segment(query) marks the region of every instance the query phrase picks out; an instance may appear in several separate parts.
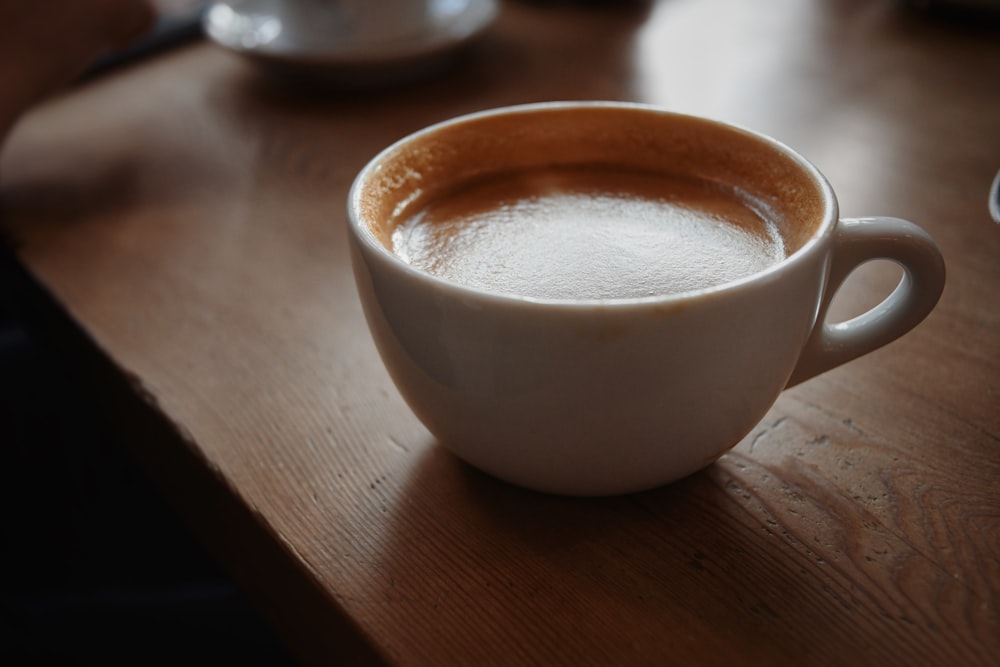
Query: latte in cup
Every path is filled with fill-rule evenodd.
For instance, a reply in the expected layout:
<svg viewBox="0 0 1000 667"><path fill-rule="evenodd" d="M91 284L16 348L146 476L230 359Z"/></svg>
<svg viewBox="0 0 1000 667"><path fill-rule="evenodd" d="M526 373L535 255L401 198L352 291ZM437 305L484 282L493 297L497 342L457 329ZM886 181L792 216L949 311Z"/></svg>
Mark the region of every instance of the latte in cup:
<svg viewBox="0 0 1000 667"><path fill-rule="evenodd" d="M540 299L596 300L660 296L708 288L748 276L785 259L785 244L763 205L738 189L682 176L594 165L578 167L537 168L491 175L460 184L425 201L414 201L400 216L391 236L392 251L407 263L446 280L497 293Z"/></svg>
<svg viewBox="0 0 1000 667"><path fill-rule="evenodd" d="M672 481L708 466L747 435L785 389L883 346L915 327L933 308L944 286L944 264L936 244L920 227L896 218L840 219L834 190L814 166L788 147L749 130L642 105L599 101L551 103L489 110L445 121L410 135L377 154L356 177L348 199L348 235L360 301L375 344L400 394L437 441L463 460L500 479L540 491L574 495L605 495L638 491ZM879 304L848 322L827 322L827 310L840 285L855 268L875 258L892 260L904 268L904 280Z"/></svg>

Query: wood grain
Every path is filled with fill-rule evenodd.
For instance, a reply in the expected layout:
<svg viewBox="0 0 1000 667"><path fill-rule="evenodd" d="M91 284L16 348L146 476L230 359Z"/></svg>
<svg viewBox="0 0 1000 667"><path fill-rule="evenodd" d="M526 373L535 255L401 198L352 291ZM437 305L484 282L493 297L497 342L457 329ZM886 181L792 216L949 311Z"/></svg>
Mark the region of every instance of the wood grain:
<svg viewBox="0 0 1000 667"><path fill-rule="evenodd" d="M820 2L663 1L598 8L505 3L498 24L454 68L436 77L389 91L302 91L274 84L236 57L207 44L195 45L81 86L37 109L17 128L0 164L3 230L43 300L63 314L70 337L96 358L95 386L122 389L113 406L135 435L134 452L306 660L324 665L340 651L351 661L401 664L636 664L991 665L1000 653L1000 308L1000 229L987 217L986 192L1000 162L1000 50L991 25L932 21L887 0ZM785 393L753 433L711 468L669 487L628 497L585 501L532 494L492 480L447 455L407 410L380 365L357 303L345 245L344 197L355 173L376 151L409 132L459 113L520 102L588 98L637 100L750 126L788 143L817 164L835 185L844 215L895 215L915 220L937 238L948 263L948 284L937 310L909 336ZM838 299L837 314L855 313L892 288L895 269L875 265L854 275Z"/></svg>

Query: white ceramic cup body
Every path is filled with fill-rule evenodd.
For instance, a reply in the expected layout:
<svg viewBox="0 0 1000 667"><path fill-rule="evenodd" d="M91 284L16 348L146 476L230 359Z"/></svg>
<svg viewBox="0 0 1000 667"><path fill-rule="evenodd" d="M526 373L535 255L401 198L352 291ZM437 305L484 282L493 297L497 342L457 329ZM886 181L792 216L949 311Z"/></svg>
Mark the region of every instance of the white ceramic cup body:
<svg viewBox="0 0 1000 667"><path fill-rule="evenodd" d="M779 143L743 130L635 104L575 102L532 105L490 111L448 121L399 142L375 158L357 177L348 205L351 252L360 299L375 343L397 388L417 416L444 446L471 464L501 479L539 491L575 495L607 495L638 491L671 482L707 466L740 441L758 423L784 388L896 338L924 318L937 300L945 278L938 248L917 226L893 219L838 221L836 200L826 180L809 163ZM635 119L650 127L693 122L685 150L700 151L698 127L712 129L703 143L720 143L730 132L742 142L758 142L797 177L796 190L811 186L807 238L782 262L748 278L706 290L659 297L598 301L541 301L471 289L419 272L392 254L372 228L382 224L370 203L386 196L399 201L428 183L424 175L412 169L387 180L382 177L390 162L433 134L440 152L453 132L459 142L468 142L455 129L512 117L524 128L545 116L551 134L578 112L606 114L609 134ZM895 294L854 323L827 325L824 313L838 285L858 264L882 256L902 263L907 275ZM655 145L653 153L670 149Z"/></svg>

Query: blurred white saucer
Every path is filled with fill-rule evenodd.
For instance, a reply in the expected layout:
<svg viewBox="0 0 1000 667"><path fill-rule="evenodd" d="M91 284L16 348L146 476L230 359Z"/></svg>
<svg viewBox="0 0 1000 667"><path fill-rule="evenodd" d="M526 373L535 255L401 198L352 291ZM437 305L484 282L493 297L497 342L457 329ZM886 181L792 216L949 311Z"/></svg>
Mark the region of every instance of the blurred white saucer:
<svg viewBox="0 0 1000 667"><path fill-rule="evenodd" d="M498 12L498 0L426 0L426 9L418 19L404 24L388 15L359 17L343 12L342 3L302 0L295 2L277 2L273 0L218 0L206 12L204 22L205 34L219 45L266 65L294 74L320 77L329 81L354 85L377 85L418 75L442 65L447 57L479 35L492 23Z"/></svg>

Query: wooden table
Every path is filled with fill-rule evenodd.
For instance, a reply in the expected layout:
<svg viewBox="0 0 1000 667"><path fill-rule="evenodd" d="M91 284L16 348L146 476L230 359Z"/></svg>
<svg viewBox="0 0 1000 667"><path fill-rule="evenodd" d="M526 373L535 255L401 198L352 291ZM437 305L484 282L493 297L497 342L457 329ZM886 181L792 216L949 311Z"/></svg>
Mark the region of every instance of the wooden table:
<svg viewBox="0 0 1000 667"><path fill-rule="evenodd" d="M666 1L590 9L506 2L496 25L453 69L420 83L382 91L309 93L271 86L248 63L208 43L196 44L87 83L35 110L16 130L2 156L2 224L16 262L35 289L26 304L54 318L48 327L93 368L95 386L161 487L305 662L313 664L773 664L983 665L1000 662L1000 232L987 214L987 192L1000 163L1000 41L995 26L934 20L910 14L889 0L827 2L715 0ZM948 262L949 280L937 310L913 332L889 346L786 392L757 429L720 462L681 482L647 493L601 500L548 497L505 485L461 464L436 443L405 407L380 364L361 314L346 253L344 199L353 175L379 149L410 131L464 112L530 101L586 98L637 100L742 124L778 137L815 162L838 190L844 215L891 214L917 221L936 237ZM850 314L882 297L898 277L895 268L876 265L858 272L837 301L838 314Z"/></svg>

